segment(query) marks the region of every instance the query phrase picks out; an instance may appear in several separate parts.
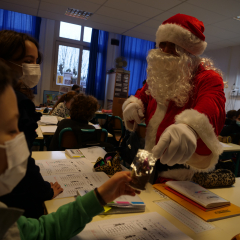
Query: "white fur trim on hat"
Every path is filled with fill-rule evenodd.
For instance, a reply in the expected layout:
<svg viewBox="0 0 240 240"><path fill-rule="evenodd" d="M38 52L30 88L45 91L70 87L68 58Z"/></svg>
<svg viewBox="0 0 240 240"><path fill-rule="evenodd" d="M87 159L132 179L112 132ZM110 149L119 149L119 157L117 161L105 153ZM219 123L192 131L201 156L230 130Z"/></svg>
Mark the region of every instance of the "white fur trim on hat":
<svg viewBox="0 0 240 240"><path fill-rule="evenodd" d="M156 47L159 48L159 43L162 42L171 42L181 47L190 53L197 56L202 54L206 48L208 44L197 37L188 30L179 25L170 23L168 24L164 24L160 25L157 31L156 36Z"/></svg>
<svg viewBox="0 0 240 240"><path fill-rule="evenodd" d="M192 156L186 163L187 166L190 166L191 169L195 169L198 172L208 172L212 170L214 170L215 166L218 162L219 156L223 151L223 149L214 131L213 127L209 121L208 117L204 114L197 111L198 110L191 109L187 109L189 110L185 110L181 113L175 117L176 123L184 123L188 125L194 129L197 133L201 139L211 151L212 152L210 155L202 156L204 155L199 155L195 152Z"/></svg>

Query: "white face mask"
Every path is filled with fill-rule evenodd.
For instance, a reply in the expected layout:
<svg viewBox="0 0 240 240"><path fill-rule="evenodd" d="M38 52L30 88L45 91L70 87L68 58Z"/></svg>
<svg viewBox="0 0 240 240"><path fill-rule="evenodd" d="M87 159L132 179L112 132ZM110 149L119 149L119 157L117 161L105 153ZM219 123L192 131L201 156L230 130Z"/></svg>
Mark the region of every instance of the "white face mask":
<svg viewBox="0 0 240 240"><path fill-rule="evenodd" d="M5 142L5 146L0 144L0 148L4 148L6 152L8 167L4 173L0 174L0 196L10 193L13 189L22 179L25 175L27 167L28 159L29 155L30 155L28 147L26 141L24 133L20 133L13 139L9 141Z"/></svg>
<svg viewBox="0 0 240 240"><path fill-rule="evenodd" d="M23 63L22 66L10 61L8 61L20 67L22 67L22 69L23 75L19 78L30 88L31 88L35 87L38 83L40 79L41 75L40 65L38 64L29 64Z"/></svg>
<svg viewBox="0 0 240 240"><path fill-rule="evenodd" d="M38 83L40 79L41 75L40 65L38 64L29 64L23 63L22 65L23 71L23 75L20 79L30 88L31 88L35 87Z"/></svg>

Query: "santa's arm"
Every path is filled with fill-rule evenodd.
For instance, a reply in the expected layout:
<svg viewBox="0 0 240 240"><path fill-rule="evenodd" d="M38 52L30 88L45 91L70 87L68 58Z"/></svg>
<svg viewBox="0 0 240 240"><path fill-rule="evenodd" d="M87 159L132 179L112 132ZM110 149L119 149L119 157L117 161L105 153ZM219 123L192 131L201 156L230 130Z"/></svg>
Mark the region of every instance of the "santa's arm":
<svg viewBox="0 0 240 240"><path fill-rule="evenodd" d="M198 82L195 86L196 91L195 96L196 96L195 105L192 109L184 110L183 112L176 116L176 123L182 123L186 124L192 128L198 134L197 147L195 152L192 156L186 163L188 165L192 168L198 171L208 171L213 170L219 158L219 156L222 152L222 148L217 138L221 131L224 125L225 119L225 103L224 86L222 78L216 73L210 70L202 73Z"/></svg>
<svg viewBox="0 0 240 240"><path fill-rule="evenodd" d="M136 95L134 97L133 95L128 98L123 104L122 108L123 112L123 117L126 122L126 124L125 125L127 129L131 131L134 130L133 127L134 123L134 119L140 117L140 119L145 117L145 109L147 108L148 100L148 96L146 93L147 88L148 88L146 83L141 90L137 91ZM134 115L138 115L139 116L134 116ZM133 121L128 121L131 120Z"/></svg>

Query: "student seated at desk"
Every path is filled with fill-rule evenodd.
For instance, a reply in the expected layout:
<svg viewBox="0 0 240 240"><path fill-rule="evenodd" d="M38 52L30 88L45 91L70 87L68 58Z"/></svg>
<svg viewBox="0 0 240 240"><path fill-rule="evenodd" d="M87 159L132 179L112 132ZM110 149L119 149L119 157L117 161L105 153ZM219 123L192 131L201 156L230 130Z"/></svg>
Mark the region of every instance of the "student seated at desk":
<svg viewBox="0 0 240 240"><path fill-rule="evenodd" d="M232 142L235 144L239 144L240 140L240 109L239 109L236 114L236 120L231 123L230 125L226 126L224 126L220 134L220 136L231 136L232 138Z"/></svg>
<svg viewBox="0 0 240 240"><path fill-rule="evenodd" d="M50 115L57 116L59 121L63 120L64 119L69 117L69 110L73 101L73 97L78 93L74 91L71 91L67 93L62 95L58 101L57 101L52 110L50 113Z"/></svg>
<svg viewBox="0 0 240 240"><path fill-rule="evenodd" d="M237 115L237 111L235 110L231 110L227 112L227 116L225 121L225 125L231 125L236 119Z"/></svg>
<svg viewBox="0 0 240 240"><path fill-rule="evenodd" d="M98 108L98 103L97 99L92 96L87 95L83 94L79 94L75 96L74 95L73 101L71 105L70 111L70 115L71 119L65 119L60 122L59 121L58 127L52 139L50 146L50 151L54 151L59 150L59 134L61 130L68 127L72 128L75 133L80 129L95 129L93 125L88 125L88 121L89 121L94 117L95 113Z"/></svg>
<svg viewBox="0 0 240 240"><path fill-rule="evenodd" d="M135 191L126 184L131 181L130 172L120 172L115 175L100 187L88 193L82 197L77 197L76 201L65 205L61 207L54 213L42 216L38 219L28 218L21 216L24 211L20 209L7 207L4 203L0 201L0 239L9 239L13 240L18 239L38 240L45 239L50 240L55 239L62 240L69 239L82 231L86 224L91 221L93 217L104 210L103 206L121 195L127 195L134 196L135 192L140 193L139 191ZM18 119L19 115L16 96L10 84L10 79L5 75L3 79L4 70L0 65L0 111L5 113L0 117L0 197L10 193L26 174L29 151L25 137L23 132L19 132L18 125Z"/></svg>
<svg viewBox="0 0 240 240"><path fill-rule="evenodd" d="M74 91L78 93L79 95L80 91L80 86L75 84L72 86L72 91Z"/></svg>
<svg viewBox="0 0 240 240"><path fill-rule="evenodd" d="M37 136L36 131L38 127L37 121L40 120L41 114L35 111L35 106L32 100L34 96L31 88L37 85L41 75L40 67L41 59L41 55L39 51L39 43L33 38L26 34L8 30L2 30L0 33L0 62L7 64L12 74L14 74L15 78L13 85L17 99L19 115L18 127L20 131L24 132L30 153L34 141ZM30 155L27 164L27 170L26 174L19 184L14 188L12 192L4 196L0 197L0 200L9 206L24 209L24 215L28 217L37 218L44 214L43 202L51 199L61 193L59 184L56 183L52 185L43 179L38 166L36 166L35 161ZM6 66L1 65L0 70L0 81L9 78L9 74L7 74ZM7 104L7 105L11 103L11 98Z"/></svg>

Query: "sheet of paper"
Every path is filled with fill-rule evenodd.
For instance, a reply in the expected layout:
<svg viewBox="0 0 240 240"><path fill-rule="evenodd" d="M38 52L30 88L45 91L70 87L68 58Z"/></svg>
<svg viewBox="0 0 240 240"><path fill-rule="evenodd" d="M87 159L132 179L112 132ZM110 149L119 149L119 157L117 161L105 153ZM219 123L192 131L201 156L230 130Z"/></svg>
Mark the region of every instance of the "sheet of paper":
<svg viewBox="0 0 240 240"><path fill-rule="evenodd" d="M100 157L104 158L104 156L105 156L107 152L105 150L100 147L95 146L93 147L85 148L81 148L80 150L86 158L88 160L91 162L96 162L96 160Z"/></svg>
<svg viewBox="0 0 240 240"><path fill-rule="evenodd" d="M155 203L166 211L170 214L176 218L196 233L199 233L210 230L215 228L216 227L206 222L200 218L183 207L177 203L172 200L164 200L162 201L155 201Z"/></svg>
<svg viewBox="0 0 240 240"><path fill-rule="evenodd" d="M224 147L229 147L227 148L231 147L233 147L229 145L221 142L219 143Z"/></svg>
<svg viewBox="0 0 240 240"><path fill-rule="evenodd" d="M51 124L56 125L58 122L58 120L56 116L42 115L44 116L42 116L40 121L43 123L47 124Z"/></svg>
<svg viewBox="0 0 240 240"><path fill-rule="evenodd" d="M40 172L42 175L43 176L49 176L59 174L71 173L88 172L92 172L93 170L93 164L88 161L81 159L73 159L65 160L67 159L61 160L36 160L35 162L40 168Z"/></svg>
<svg viewBox="0 0 240 240"><path fill-rule="evenodd" d="M61 186L63 188L63 192L56 197L56 198L60 198L76 196L77 194L77 190L85 190L90 191L97 187L101 186L104 183L109 179L107 175L105 173L101 172L91 172L87 173L77 173L63 174L52 176L43 176L44 180L49 182L53 182L53 183L57 181Z"/></svg>
<svg viewBox="0 0 240 240"><path fill-rule="evenodd" d="M57 126L40 126L42 133L55 133L57 128Z"/></svg>
<svg viewBox="0 0 240 240"><path fill-rule="evenodd" d="M162 239L167 240L191 240L191 238L182 232L161 215L155 212L143 214L142 215L120 218L105 220L91 223L87 224L85 229L78 235L71 239L73 240L110 240L158 240Z"/></svg>
<svg viewBox="0 0 240 240"><path fill-rule="evenodd" d="M99 124L95 124L93 125L95 129L101 129L100 125Z"/></svg>

